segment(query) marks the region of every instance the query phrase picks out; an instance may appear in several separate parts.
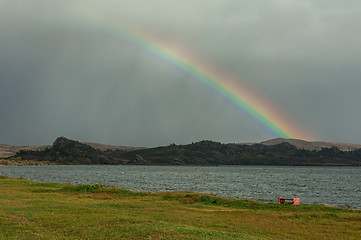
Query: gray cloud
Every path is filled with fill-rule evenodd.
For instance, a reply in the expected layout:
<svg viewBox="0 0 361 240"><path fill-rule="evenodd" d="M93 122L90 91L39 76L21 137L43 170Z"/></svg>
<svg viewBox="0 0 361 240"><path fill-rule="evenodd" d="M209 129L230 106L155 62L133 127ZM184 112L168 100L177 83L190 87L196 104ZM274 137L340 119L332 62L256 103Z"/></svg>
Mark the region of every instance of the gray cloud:
<svg viewBox="0 0 361 240"><path fill-rule="evenodd" d="M243 142L265 140L270 137L245 117L210 92L118 39L97 30L92 24L97 18L115 23L121 27L136 31L140 30L150 33L159 40L177 45L209 63L251 85L319 139L329 141L361 142L360 111L361 96L358 92L361 87L360 75L361 49L361 7L358 1L296 1L229 0L225 1L175 1L157 0L149 1L111 0L98 2L94 0L60 1L8 1L0 1L0 106L2 114L0 120L0 142L14 144L48 144L61 135L81 140L123 145L152 146L173 143L187 143L203 139L208 139L225 142Z"/></svg>

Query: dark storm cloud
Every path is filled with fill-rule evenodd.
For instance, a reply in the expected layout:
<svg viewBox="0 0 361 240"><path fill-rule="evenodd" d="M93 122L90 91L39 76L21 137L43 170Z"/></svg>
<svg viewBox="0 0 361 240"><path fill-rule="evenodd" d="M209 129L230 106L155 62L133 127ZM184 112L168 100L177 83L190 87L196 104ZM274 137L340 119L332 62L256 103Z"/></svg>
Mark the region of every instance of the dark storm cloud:
<svg viewBox="0 0 361 240"><path fill-rule="evenodd" d="M0 107L2 112L0 122L0 142L15 144L48 144L61 135L80 140L124 145L151 146L173 143L185 143L205 139L227 142L261 141L269 138L261 129L209 92L121 41L98 31L90 25L94 18L108 19L130 29L144 29L163 41L176 44L208 62L250 84L281 108L285 113L322 140L361 143L361 131L358 125L361 119L359 108L361 97L357 92L361 87L360 75L361 49L361 7L358 1L255 1L246 0L208 1L171 1L159 0L149 1L119 0L97 1L93 0L61 1L0 1Z"/></svg>

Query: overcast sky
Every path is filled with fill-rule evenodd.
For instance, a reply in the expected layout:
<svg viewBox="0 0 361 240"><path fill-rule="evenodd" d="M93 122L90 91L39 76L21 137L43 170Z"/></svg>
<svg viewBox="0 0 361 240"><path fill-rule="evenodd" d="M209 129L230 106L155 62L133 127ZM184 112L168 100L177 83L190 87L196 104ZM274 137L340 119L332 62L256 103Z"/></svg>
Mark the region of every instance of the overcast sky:
<svg viewBox="0 0 361 240"><path fill-rule="evenodd" d="M128 0L0 0L0 143L24 145L51 144L59 135L77 140L119 145L146 146L167 145L171 143L183 144L206 139L223 142L250 142L267 140L271 137L250 120L210 92L123 41L92 26L98 20L105 21L131 32L147 32L157 39L179 47L238 79L239 83L249 85L281 110L286 116L311 133L316 140L348 142L361 144L361 2L356 0Z"/></svg>

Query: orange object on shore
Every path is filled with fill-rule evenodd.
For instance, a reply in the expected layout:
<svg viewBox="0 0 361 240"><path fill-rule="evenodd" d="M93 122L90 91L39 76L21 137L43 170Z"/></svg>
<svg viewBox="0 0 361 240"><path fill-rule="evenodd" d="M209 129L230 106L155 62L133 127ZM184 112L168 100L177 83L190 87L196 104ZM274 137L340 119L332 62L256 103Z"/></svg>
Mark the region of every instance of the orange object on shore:
<svg viewBox="0 0 361 240"><path fill-rule="evenodd" d="M300 198L293 198L293 205L299 205L300 201Z"/></svg>
<svg viewBox="0 0 361 240"><path fill-rule="evenodd" d="M300 198L297 198L287 199L284 197L278 197L278 204L285 204L286 200L291 201L292 201L292 204L295 205L299 205L300 201Z"/></svg>

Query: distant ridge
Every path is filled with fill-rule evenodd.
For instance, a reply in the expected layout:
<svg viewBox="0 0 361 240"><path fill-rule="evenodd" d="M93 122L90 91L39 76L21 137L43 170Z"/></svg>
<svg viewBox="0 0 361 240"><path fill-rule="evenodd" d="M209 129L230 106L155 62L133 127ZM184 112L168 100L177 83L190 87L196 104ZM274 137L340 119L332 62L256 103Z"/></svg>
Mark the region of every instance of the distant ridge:
<svg viewBox="0 0 361 240"><path fill-rule="evenodd" d="M6 165L13 164L23 164L29 162L33 164L56 164L63 165L100 164L106 164L117 165L121 164L140 165L246 165L273 165L296 166L361 166L361 148L353 151L343 151L335 146L318 150L307 150L304 148L298 148L283 139L279 139L281 143L274 145L268 145L260 143L250 145L229 143L225 144L219 142L207 141L202 141L184 145L171 144L167 146L129 150L116 149L111 151L107 146L105 152L91 146L80 142L62 137L58 137L51 147L38 151L25 150L19 152L13 157L1 160L2 164ZM300 144L307 145L307 141L295 141Z"/></svg>
<svg viewBox="0 0 361 240"><path fill-rule="evenodd" d="M279 144L284 143L288 143L298 148L298 149L313 150L320 150L323 148L327 148L336 147L341 150L344 151L352 151L361 148L361 145L357 144L344 143L336 142L332 142L312 141L308 141L297 139L296 139L275 138L275 139L268 140L260 143L262 144L270 146Z"/></svg>
<svg viewBox="0 0 361 240"><path fill-rule="evenodd" d="M262 145L271 146L278 145L282 143L287 143L292 145L299 149L312 150L320 151L324 148L330 148L334 146L343 151L353 151L361 148L361 144L355 144L335 142L309 141L297 139L276 138L261 142ZM12 157L18 152L22 150L30 150L34 151L41 150L51 147L51 145L31 146L21 146L4 144L0 144L0 158ZM100 143L85 142L81 142L81 143L89 145L96 149L103 151L110 150L133 151L147 149L143 147L121 146L100 144ZM242 145L252 145L257 143L239 143Z"/></svg>
<svg viewBox="0 0 361 240"><path fill-rule="evenodd" d="M0 144L0 158L5 158L14 156L16 153L22 150L30 150L32 151L43 150L51 147L51 145L47 145L27 146L9 145L7 144ZM107 145L98 143L86 142L81 142L84 144L89 145L96 149L103 151L110 150L118 150L131 151L135 150L144 149L144 147L137 147L125 146Z"/></svg>
<svg viewBox="0 0 361 240"><path fill-rule="evenodd" d="M18 152L22 150L32 150L34 151L39 150L43 150L47 147L50 147L50 145L34 146L21 146L4 144L0 144L0 158L4 158L13 156Z"/></svg>

